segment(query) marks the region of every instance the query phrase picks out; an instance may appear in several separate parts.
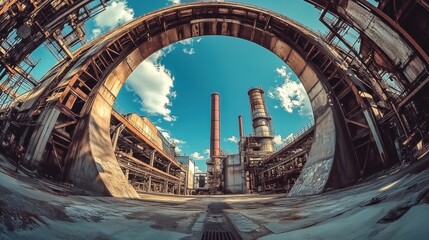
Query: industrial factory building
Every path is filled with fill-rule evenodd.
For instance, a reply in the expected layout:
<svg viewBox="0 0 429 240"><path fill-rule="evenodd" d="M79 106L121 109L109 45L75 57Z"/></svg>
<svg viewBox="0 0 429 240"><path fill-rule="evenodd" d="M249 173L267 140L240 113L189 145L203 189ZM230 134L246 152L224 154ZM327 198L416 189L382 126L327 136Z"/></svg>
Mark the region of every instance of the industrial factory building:
<svg viewBox="0 0 429 240"><path fill-rule="evenodd" d="M0 239L289 239L427 239L429 235L429 71L429 0L350 0L258 1L258 6L220 1L185 1L89 0L0 0ZM205 36L224 36L249 41L277 57L295 73L308 97L313 115L313 120L280 147L274 145L275 128L288 123L285 119L272 120L265 101L264 90L259 87L248 89L250 120L238 115L237 132L239 136L236 155L222 151L221 94L216 92L207 97L207 105L202 109L210 115L210 150L205 173L195 172L199 159L178 155L176 149L149 118L135 113L122 114L113 108L122 87L139 65L172 44ZM314 20L321 27L312 29L285 16L284 5L301 15L300 7L310 7L317 16ZM116 27L108 30L94 27L87 21L105 12ZM46 59L34 60L31 56L40 50L54 59L53 66L35 74L38 66L46 64ZM109 16L119 13L126 15L129 21L120 26L115 21L123 20L122 16ZM238 88L236 95L246 97L247 86ZM132 1L139 9L139 16L129 5ZM245 133L244 126L252 124L252 133ZM152 79L155 86L162 85L160 79ZM217 54L223 58L229 57L225 51ZM158 62L152 62L155 69L162 68ZM201 68L188 64L193 71ZM206 93L222 90L209 88ZM223 71L214 67L209 71Z"/></svg>
<svg viewBox="0 0 429 240"><path fill-rule="evenodd" d="M251 113L253 132L251 135L245 137L242 116L238 116L238 129L239 133L238 150L239 154L227 155L219 154L223 152L220 148L220 95L217 93L212 94L212 104L211 147L210 152L217 153L207 162L208 168L209 189L213 189L210 194L223 193L250 193L267 191L282 192L289 192L294 183L298 177L308 157L308 151L311 146L314 132L313 124L303 131L302 131L298 138L284 146L281 150L275 152L275 148L273 140L274 136L274 129L271 118L268 112L264 97L264 92L262 88L253 88L248 91Z"/></svg>

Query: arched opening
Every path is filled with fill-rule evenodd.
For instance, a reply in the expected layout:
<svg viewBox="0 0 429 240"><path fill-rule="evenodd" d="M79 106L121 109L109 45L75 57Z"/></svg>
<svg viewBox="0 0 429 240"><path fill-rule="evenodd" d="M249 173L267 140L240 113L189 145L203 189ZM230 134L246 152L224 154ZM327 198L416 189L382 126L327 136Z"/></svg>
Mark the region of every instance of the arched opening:
<svg viewBox="0 0 429 240"><path fill-rule="evenodd" d="M46 124L33 131L33 138L42 140L30 144L27 153L28 159L36 164L44 157L41 149L46 148L49 139L56 139L71 147L60 153L52 152L54 158L61 162L59 166L65 177L72 180L78 185L107 195L126 197L135 197L135 191L127 184L116 160L109 134L111 108L118 92L129 75L143 60L156 51L173 43L193 37L209 35L223 35L244 39L255 43L272 52L284 61L300 79L309 96L312 105L316 127L314 138L308 160L300 177L292 190L291 195L301 195L321 193L327 187L341 187L352 183L362 176L367 168L388 164L381 139L373 117L365 99L361 97L365 90L358 85L352 71L344 66L338 52L309 30L282 16L260 9L242 5L226 3L194 3L167 8L144 16L126 25L95 40L78 51L74 60L55 67L46 77L45 83L38 88L48 94L38 95L34 93L34 101L26 102L27 106L36 105L40 110L39 119L50 119L50 124ZM370 155L373 159L368 161Z"/></svg>

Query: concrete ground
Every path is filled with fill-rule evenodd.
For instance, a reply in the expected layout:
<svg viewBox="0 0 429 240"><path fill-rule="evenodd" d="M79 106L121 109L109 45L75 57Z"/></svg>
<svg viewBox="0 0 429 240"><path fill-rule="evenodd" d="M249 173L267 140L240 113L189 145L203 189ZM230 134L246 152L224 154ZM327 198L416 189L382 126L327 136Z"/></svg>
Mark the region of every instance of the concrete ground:
<svg viewBox="0 0 429 240"><path fill-rule="evenodd" d="M75 187L53 182L20 172L15 174L14 167L4 156L0 156L0 239L185 239L197 239L222 233L225 239L381 239L429 239L429 159L421 160L410 166L402 166L380 174L347 189L331 191L321 195L304 197L288 198L283 194L273 195L256 195L194 196L184 197L142 194L140 199L131 200L98 196Z"/></svg>

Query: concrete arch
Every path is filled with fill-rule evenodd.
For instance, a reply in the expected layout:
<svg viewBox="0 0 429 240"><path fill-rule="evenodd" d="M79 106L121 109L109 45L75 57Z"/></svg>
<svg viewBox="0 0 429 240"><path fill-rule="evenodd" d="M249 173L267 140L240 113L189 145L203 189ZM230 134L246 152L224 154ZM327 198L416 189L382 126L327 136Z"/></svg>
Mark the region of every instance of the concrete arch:
<svg viewBox="0 0 429 240"><path fill-rule="evenodd" d="M78 51L76 58L63 67L62 71L54 77L47 76L50 83L43 92L50 93L40 98L38 106L49 99L56 107L44 108L41 117L57 119L63 108L71 110L77 120L73 126L70 148L64 160L66 176L80 186L108 195L120 197L133 197L137 196L133 188L127 184L114 155L109 134L109 120L111 113L111 108L120 89L131 72L149 55L164 47L187 38L210 35L221 35L239 38L251 41L269 50L282 59L297 75L303 84L310 98L314 114L316 126L314 142L307 162L300 177L292 190L291 195L318 194L328 187L343 187L359 179L362 168L356 146L363 138L377 135L376 127L350 130L348 118L354 124L368 126L372 120L370 111L367 110L366 105L337 52L311 31L283 16L256 7L229 3L193 3L170 7L145 15L93 41ZM28 151L27 156L38 147L43 148L42 132L51 132L55 125L43 125L32 134L40 140L37 146ZM382 158L382 147L377 146Z"/></svg>

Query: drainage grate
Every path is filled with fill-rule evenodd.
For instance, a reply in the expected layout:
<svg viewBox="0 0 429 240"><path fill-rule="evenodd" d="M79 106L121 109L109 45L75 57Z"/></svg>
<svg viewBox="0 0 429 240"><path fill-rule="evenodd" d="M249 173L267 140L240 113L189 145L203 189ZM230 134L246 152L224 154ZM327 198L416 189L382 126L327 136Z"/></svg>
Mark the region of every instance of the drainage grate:
<svg viewBox="0 0 429 240"><path fill-rule="evenodd" d="M222 222L221 224L217 223L208 223L206 225L201 239L204 240L235 240L234 235L229 229L225 228L225 226Z"/></svg>
<svg viewBox="0 0 429 240"><path fill-rule="evenodd" d="M201 240L237 240L242 239L228 218L223 212L223 208L224 209L232 208L228 204L220 202L218 203L213 203L209 204L208 209L208 216L205 221L204 228Z"/></svg>

